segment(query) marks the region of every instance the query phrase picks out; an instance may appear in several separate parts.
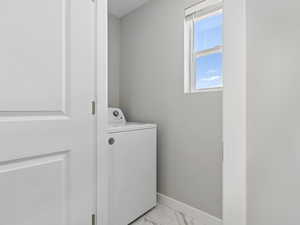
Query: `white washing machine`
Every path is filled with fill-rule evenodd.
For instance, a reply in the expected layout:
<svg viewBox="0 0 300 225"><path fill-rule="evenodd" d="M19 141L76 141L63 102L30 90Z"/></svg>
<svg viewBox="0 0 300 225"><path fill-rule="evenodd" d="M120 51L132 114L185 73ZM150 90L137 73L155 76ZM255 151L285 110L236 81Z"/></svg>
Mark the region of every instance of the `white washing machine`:
<svg viewBox="0 0 300 225"><path fill-rule="evenodd" d="M154 207L156 206L157 198L157 176L156 178L157 170L157 126L154 124L147 124L127 122L121 110L117 108L109 108L108 116L109 120L109 126L107 133L108 148L110 156L110 217L110 225L126 225L132 222Z"/></svg>

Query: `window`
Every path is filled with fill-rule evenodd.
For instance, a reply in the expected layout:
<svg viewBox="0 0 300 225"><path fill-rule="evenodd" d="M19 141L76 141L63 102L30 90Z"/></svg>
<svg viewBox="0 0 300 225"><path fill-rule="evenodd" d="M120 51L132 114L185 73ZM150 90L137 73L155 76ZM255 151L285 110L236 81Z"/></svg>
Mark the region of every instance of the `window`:
<svg viewBox="0 0 300 225"><path fill-rule="evenodd" d="M185 86L185 93L191 93L206 90L220 90L223 86L223 15L222 0L206 0L185 10Z"/></svg>

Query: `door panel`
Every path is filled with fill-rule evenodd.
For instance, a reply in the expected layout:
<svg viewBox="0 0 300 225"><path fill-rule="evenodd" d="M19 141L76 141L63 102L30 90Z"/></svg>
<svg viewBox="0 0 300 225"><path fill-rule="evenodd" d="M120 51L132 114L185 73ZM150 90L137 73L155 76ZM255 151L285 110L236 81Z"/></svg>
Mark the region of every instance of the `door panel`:
<svg viewBox="0 0 300 225"><path fill-rule="evenodd" d="M53 0L49 1L45 0L11 1L5 0L1 2L0 16L1 38L0 47L1 51L0 84L0 88L3 94L0 95L0 111L25 112L40 111L47 112L63 112L65 107L67 90L66 81L69 77L69 57L70 50L69 46L70 20L70 11L69 0Z"/></svg>
<svg viewBox="0 0 300 225"><path fill-rule="evenodd" d="M5 163L0 166L0 184L1 188L0 197L1 201L0 206L0 212L7 212L0 215L0 224L38 224L49 225L56 224L61 225L66 224L67 216L67 197L69 189L69 181L67 176L68 164L68 152L63 153L64 154L50 155L36 158L10 162Z"/></svg>
<svg viewBox="0 0 300 225"><path fill-rule="evenodd" d="M1 0L0 8L0 123L0 225L84 225L91 224L91 216L95 211L94 181L95 167L94 159L96 155L95 142L95 119L91 112L91 103L94 99L95 54L94 35L94 2L85 0L33 0L21 1Z"/></svg>

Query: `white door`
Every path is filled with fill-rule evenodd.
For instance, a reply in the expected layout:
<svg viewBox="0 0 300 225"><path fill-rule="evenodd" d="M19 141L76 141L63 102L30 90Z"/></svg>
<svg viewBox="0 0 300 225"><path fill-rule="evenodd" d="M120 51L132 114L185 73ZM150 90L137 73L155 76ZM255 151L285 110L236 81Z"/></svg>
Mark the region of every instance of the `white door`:
<svg viewBox="0 0 300 225"><path fill-rule="evenodd" d="M91 215L94 210L93 190L94 148L94 117L91 113L91 102L94 97L94 3L90 0L0 0L0 7L0 181L0 225L91 225Z"/></svg>

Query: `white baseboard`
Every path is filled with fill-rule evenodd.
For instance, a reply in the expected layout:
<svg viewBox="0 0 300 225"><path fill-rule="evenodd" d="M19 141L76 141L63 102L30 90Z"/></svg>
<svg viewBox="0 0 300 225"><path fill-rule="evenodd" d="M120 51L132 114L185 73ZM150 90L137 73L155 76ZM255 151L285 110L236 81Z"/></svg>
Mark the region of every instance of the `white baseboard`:
<svg viewBox="0 0 300 225"><path fill-rule="evenodd" d="M222 225L222 220L200 210L190 206L186 204L171 198L162 194L158 193L157 195L158 199L158 203L166 206L177 211L179 211L185 214L194 218L197 222L197 224L210 225Z"/></svg>

